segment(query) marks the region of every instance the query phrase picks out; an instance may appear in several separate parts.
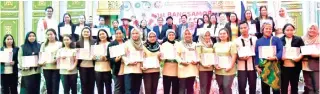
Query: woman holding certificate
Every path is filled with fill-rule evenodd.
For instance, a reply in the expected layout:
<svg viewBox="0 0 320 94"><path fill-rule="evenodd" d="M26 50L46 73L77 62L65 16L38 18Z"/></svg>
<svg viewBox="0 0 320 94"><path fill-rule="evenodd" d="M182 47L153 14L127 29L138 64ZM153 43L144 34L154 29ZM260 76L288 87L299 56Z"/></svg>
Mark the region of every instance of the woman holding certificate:
<svg viewBox="0 0 320 94"><path fill-rule="evenodd" d="M72 16L68 13L65 13L63 17L63 22L59 23L58 28L58 32L57 32L59 36L58 35L58 39L61 41L63 40L62 37L63 35L67 34L72 36L72 41L76 41L76 38L74 32L75 34L75 30L76 28L72 22L71 17Z"/></svg>
<svg viewBox="0 0 320 94"><path fill-rule="evenodd" d="M22 76L21 81L21 87L20 92L25 92L25 94L40 94L40 81L41 77L40 72L40 68L38 64L38 57L40 50L40 45L38 42L37 44L36 35L34 32L31 31L26 34L26 35L24 44L21 46L19 54L19 59L21 62L19 61L19 65L21 69L21 71L20 71Z"/></svg>
<svg viewBox="0 0 320 94"><path fill-rule="evenodd" d="M46 82L47 92L49 94L59 94L59 86L60 78L59 69L57 66L55 58L57 51L62 47L62 43L58 41L56 33L54 29L48 29L46 32L47 36L47 40L41 45L40 52L40 57L39 64L41 64L43 69L43 74Z"/></svg>
<svg viewBox="0 0 320 94"><path fill-rule="evenodd" d="M253 36L257 36L257 33L261 31L257 28L256 29L257 25L257 22L254 20L253 19L251 10L246 10L244 16L245 14L245 17L243 21L247 22L249 27L249 34Z"/></svg>
<svg viewBox="0 0 320 94"><path fill-rule="evenodd" d="M263 30L261 29L263 25L263 23L267 23L266 22L271 24L272 26L272 32L275 32L276 28L275 30L275 24L272 17L268 16L268 11L266 6L261 6L259 10L260 10L260 16L256 18L255 19L256 23L257 21L256 25L257 23L256 27L259 31L256 35L258 36L256 36L259 40L259 38L263 37L263 32L259 32Z"/></svg>
<svg viewBox="0 0 320 94"><path fill-rule="evenodd" d="M104 94L104 89L106 90L106 94L112 94L111 86L112 80L111 70L110 65L110 61L109 63L110 56L108 55L103 55L101 56L97 54L96 53L94 58L96 59L94 70L95 68L95 73L96 85L98 90L98 94ZM105 48L109 45L110 41L108 37L109 36L107 32L103 29L100 29L98 32L97 40L96 45L103 46L103 48ZM106 48L105 51L107 50ZM105 85L105 89L104 87Z"/></svg>
<svg viewBox="0 0 320 94"><path fill-rule="evenodd" d="M264 23L262 26L263 37L257 40L255 50L256 57L255 60L255 64L256 70L261 77L262 94L270 94L270 86L273 90L273 94L280 94L280 65L279 60L281 60L282 56L283 46L281 40L277 37L272 36L271 32L272 34L273 27L271 23Z"/></svg>
<svg viewBox="0 0 320 94"><path fill-rule="evenodd" d="M198 38L200 33L200 31L198 31L198 29L203 28L204 24L204 20L202 18L198 18L197 21L196 27L193 33L193 40L194 42L198 42ZM183 35L183 31L181 35L178 36L182 37ZM198 35L198 33L199 33L199 34Z"/></svg>
<svg viewBox="0 0 320 94"><path fill-rule="evenodd" d="M80 35L83 28L87 26L88 28L89 26L90 25L86 24L86 19L85 15L80 15L79 18L79 23L77 24L75 24L75 34L76 38L75 36L77 42L79 39L79 35Z"/></svg>
<svg viewBox="0 0 320 94"><path fill-rule="evenodd" d="M235 39L239 37L237 36L240 36L240 33L238 29L238 18L236 13L231 13L229 19L230 19L229 23L226 24L225 28L227 28L230 33L229 32L230 35L229 36L231 41L237 40Z"/></svg>
<svg viewBox="0 0 320 94"><path fill-rule="evenodd" d="M223 28L219 30L219 42L215 44L214 43L213 49L214 47L214 52L216 53L217 61L215 65L216 78L219 88L219 93L222 94L232 94L232 90L231 88L236 72L236 64L235 64L237 56L237 51L236 46L234 43L230 42L230 37L228 29L224 28Z"/></svg>
<svg viewBox="0 0 320 94"><path fill-rule="evenodd" d="M303 73L305 84L306 85L304 89L305 90L304 94L319 94L319 56L319 51L314 51L320 49L315 48L315 45L318 45L318 48L320 44L319 29L317 25L318 24L311 24L308 28L307 36L306 34L303 38L303 40L306 46L305 47L310 46L308 47L313 46L311 49L307 49L305 50L310 50L314 52L318 52L318 53L303 53L309 51L304 51L301 46L301 48L302 54L306 54L305 57L307 57L303 59Z"/></svg>
<svg viewBox="0 0 320 94"><path fill-rule="evenodd" d="M91 45L94 45L95 41L91 36L91 29L88 27L86 27L82 29L80 40L76 43L76 47L78 51L78 56L86 56L82 58L77 58L79 62L78 62L80 66L79 68L81 84L82 94L93 94L94 92L94 86L95 78L94 72L95 74L94 67L94 62L92 59L91 53L93 53L94 54L91 49L92 49ZM84 53L81 53L82 52Z"/></svg>
<svg viewBox="0 0 320 94"><path fill-rule="evenodd" d="M143 44L140 33L137 28L133 28L131 32L131 39L126 42L125 45L125 55L127 55L122 58L124 60L125 64L124 68L125 86L125 94L139 94L141 84L142 80L142 70L141 70L143 58Z"/></svg>
<svg viewBox="0 0 320 94"><path fill-rule="evenodd" d="M283 28L283 31L285 35L281 39L282 42L284 46L282 60L283 60L281 64L281 93L283 94L287 94L288 92L288 86L290 82L291 90L291 94L298 94L298 88L299 76L302 68L302 64L301 60L303 57L304 56L300 54L300 46L304 46L304 44L303 40L299 37L294 35L295 33L295 27L291 24L285 24Z"/></svg>
<svg viewBox="0 0 320 94"><path fill-rule="evenodd" d="M170 94L170 89L172 86L172 94L178 94L179 92L179 80L177 76L178 76L178 68L177 57L178 57L176 49L178 48L177 44L177 40L176 42L175 39L176 34L174 30L172 29L168 29L166 32L166 37L168 40L162 44L160 50L161 48L161 55L163 62L164 60L163 72L162 70L163 78L163 86L164 94Z"/></svg>
<svg viewBox="0 0 320 94"><path fill-rule="evenodd" d="M63 43L62 48L59 49L56 55L59 68L60 68L60 71L62 83L64 90L64 94L70 94L70 90L71 90L71 94L77 94L77 80L78 74L77 65L78 61L76 58L76 51L71 39L72 39L71 35L64 35L63 38Z"/></svg>
<svg viewBox="0 0 320 94"><path fill-rule="evenodd" d="M187 29L183 32L182 40L179 45L180 45L178 49L178 53L180 56L181 60L177 61L179 62L178 69L179 87L179 94L193 94L194 92L193 86L195 81L196 75L197 77L199 73L198 68L199 57L196 50L196 43L192 41L192 36L191 32Z"/></svg>
<svg viewBox="0 0 320 94"><path fill-rule="evenodd" d="M247 81L249 85L249 94L256 94L256 83L257 77L254 65L254 58L255 54L254 49L257 39L256 37L249 34L249 32L251 28L249 28L249 24L245 21L244 21L239 24L239 29L241 33L241 36L237 38L234 42L236 43L238 51L238 57L239 57L237 61L238 77L237 77L238 82L239 94L246 94L246 93ZM254 27L253 29L255 29Z"/></svg>
<svg viewBox="0 0 320 94"><path fill-rule="evenodd" d="M143 63L143 69L142 67L143 73L143 78L145 90L145 94L155 94L157 93L158 79L159 81L160 71L160 60L159 62L160 56L160 44L158 43L156 33L153 31L152 31L148 33L148 38L146 42L145 41L143 49L144 51L144 55L145 59Z"/></svg>
<svg viewBox="0 0 320 94"><path fill-rule="evenodd" d="M18 57L19 47L17 47L15 46L15 42L12 35L8 34L7 33L4 37L3 42L3 47L0 48L1 56L3 61L3 63L1 59L1 89L2 87L1 93L4 94L18 94L17 88L18 82ZM8 58L5 58L6 56ZM7 54L2 54L5 53ZM6 60L3 59L8 59ZM4 55L5 57L3 57Z"/></svg>
<svg viewBox="0 0 320 94"><path fill-rule="evenodd" d="M207 28L210 28L211 29L210 34L211 36L216 37L218 36L215 36L215 32L218 31L217 28L218 24L217 17L215 14L211 14L213 15L210 15L210 22ZM198 41L200 41L199 39Z"/></svg>
<svg viewBox="0 0 320 94"><path fill-rule="evenodd" d="M198 53L198 55L200 55L201 62L199 68L199 72L200 90L200 94L209 94L210 92L211 84L213 76L213 65L215 61L213 60L216 60L211 58L214 57L213 48L214 43L216 43L216 39L212 37L211 36L209 31L203 31L205 32L201 32L199 36L199 42L197 45L196 49Z"/></svg>
<svg viewBox="0 0 320 94"><path fill-rule="evenodd" d="M108 46L107 53L108 51L108 57L110 54L110 62L112 70L112 72L114 83L114 94L124 94L124 75L123 73L124 69L124 65L121 54L120 56L111 57L111 53L113 52L118 53L118 51L110 50L111 47L115 47L119 48L120 45L124 45L124 37L122 31L119 29L118 28L115 32L115 41L112 41ZM124 50L123 48L122 50Z"/></svg>

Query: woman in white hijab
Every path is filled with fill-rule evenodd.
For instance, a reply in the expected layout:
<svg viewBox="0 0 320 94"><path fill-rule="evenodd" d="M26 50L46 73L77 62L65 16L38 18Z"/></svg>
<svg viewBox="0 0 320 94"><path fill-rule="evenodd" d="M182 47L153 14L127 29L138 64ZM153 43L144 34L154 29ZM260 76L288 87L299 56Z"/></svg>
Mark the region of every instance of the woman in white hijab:
<svg viewBox="0 0 320 94"><path fill-rule="evenodd" d="M279 38L283 36L284 35L282 29L283 28L285 24L290 23L292 24L292 20L289 16L286 9L287 8L281 7L278 12L279 12L279 16L278 14L275 21L276 21L275 25L276 23L276 29L275 36L279 37Z"/></svg>

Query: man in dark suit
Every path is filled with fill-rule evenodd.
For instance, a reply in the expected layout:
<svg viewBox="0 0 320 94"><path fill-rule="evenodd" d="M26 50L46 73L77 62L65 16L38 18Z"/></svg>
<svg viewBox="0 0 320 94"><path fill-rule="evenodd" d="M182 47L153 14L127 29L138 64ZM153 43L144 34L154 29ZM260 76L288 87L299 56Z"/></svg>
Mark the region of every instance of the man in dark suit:
<svg viewBox="0 0 320 94"><path fill-rule="evenodd" d="M163 25L163 18L162 17L158 17L157 21L158 23L159 24L153 27L153 31L157 34L157 38L159 39L163 39L162 35L160 38L161 31L162 32L167 32L162 30L164 30Z"/></svg>
<svg viewBox="0 0 320 94"><path fill-rule="evenodd" d="M181 21L182 23L178 25L178 29L177 30L179 31L177 31L179 35L177 36L181 36L177 39L181 40L182 36L182 35L187 28L188 30L187 16L188 15L182 15L181 17Z"/></svg>
<svg viewBox="0 0 320 94"><path fill-rule="evenodd" d="M164 42L166 39L165 40L166 32L169 28L170 29L173 29L176 33L176 40L177 38L178 40L180 35L178 31L177 33L177 27L174 23L173 25L173 18L170 16L166 18L166 23L163 27L163 30L161 31L165 31L165 32L161 32L160 35L160 36L159 40L160 38L163 39Z"/></svg>
<svg viewBox="0 0 320 94"><path fill-rule="evenodd" d="M125 40L130 39L131 33L131 31L134 27L130 25L129 26L129 22L132 20L129 18L123 17L121 20L123 24L123 26L122 24L119 28L122 32L124 36L124 38Z"/></svg>

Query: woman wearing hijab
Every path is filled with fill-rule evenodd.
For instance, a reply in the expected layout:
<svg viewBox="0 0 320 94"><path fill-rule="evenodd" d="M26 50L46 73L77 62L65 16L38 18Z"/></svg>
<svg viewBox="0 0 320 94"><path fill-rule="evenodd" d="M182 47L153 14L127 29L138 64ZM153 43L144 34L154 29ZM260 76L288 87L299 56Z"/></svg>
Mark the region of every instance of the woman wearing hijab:
<svg viewBox="0 0 320 94"><path fill-rule="evenodd" d="M199 73L197 65L198 65L198 60L187 61L187 57L185 56L187 52L194 52L196 59L199 59L199 57L196 53L196 43L192 41L192 36L191 32L187 29L186 29L183 34L181 43L178 50L178 54L180 55L181 61L179 62L178 69L179 87L179 94L193 94L194 92L193 86L196 76L198 76Z"/></svg>
<svg viewBox="0 0 320 94"><path fill-rule="evenodd" d="M94 65L95 61L91 59L92 60L80 60L80 59L78 60L80 76L81 84L82 94L93 94L94 92L94 88L95 76ZM83 48L89 50L91 49L91 45L94 45L95 41L91 36L91 29L88 27L86 27L82 29L80 40L76 43L76 48Z"/></svg>
<svg viewBox="0 0 320 94"><path fill-rule="evenodd" d="M286 8L282 7L279 9L279 14L280 15L276 16L275 22L276 21L275 25L276 23L276 29L275 36L279 37L280 39L283 35L284 36L282 29L287 23L292 23L292 20L289 16L287 12Z"/></svg>
<svg viewBox="0 0 320 94"><path fill-rule="evenodd" d="M290 58L288 58L285 56L282 57L281 70L281 93L284 94L288 94L288 88L290 82L291 92L289 93L294 94L298 94L298 85L300 74L302 68L302 64L301 59L304 57L300 53L298 57ZM283 32L285 33L284 37L283 37L280 39L285 47L285 48L289 48L294 47L299 48L302 46L304 46L304 42L303 42L302 38L299 37L294 35L295 33L295 27L291 24L286 24L283 28Z"/></svg>
<svg viewBox="0 0 320 94"><path fill-rule="evenodd" d="M46 33L47 35L47 40L41 46L40 52L43 53L50 53L51 55L51 59L46 61L40 62L38 63L42 65L44 78L45 78L47 91L48 94L59 94L60 76L59 72L59 68L57 66L56 60L54 59L59 48L60 49L62 47L62 43L58 41L57 36L55 30L51 28L52 29L48 29Z"/></svg>
<svg viewBox="0 0 320 94"><path fill-rule="evenodd" d="M142 80L142 71L141 69L142 65L141 63L143 62L135 61L130 61L132 56L131 57L130 53L140 53L140 56L138 56L135 58L142 57L143 47L142 39L141 38L140 31L138 31L138 29L134 28L136 29L132 29L131 34L131 38L125 44L125 51L126 56L122 58L124 60L125 64L124 68L125 80L125 94L139 94L141 84Z"/></svg>
<svg viewBox="0 0 320 94"><path fill-rule="evenodd" d="M3 47L0 48L0 51L8 52L12 52L12 62L1 62L1 89L2 87L1 93L6 94L18 94L17 88L18 84L18 57L19 47L15 46L15 42L13 36L11 34L7 34L4 36L3 43Z"/></svg>
<svg viewBox="0 0 320 94"><path fill-rule="evenodd" d="M160 71L160 66L156 67L150 68L147 68L143 67L143 78L145 90L145 94L155 94L157 93L158 79L159 81ZM159 58L160 60L160 44L158 43L156 33L153 31L152 31L148 33L148 38L146 42L144 43L144 47L143 47L145 58L153 58L153 60L157 60L152 62L156 62L160 63ZM150 62L144 62L144 64L148 63L152 63Z"/></svg>
<svg viewBox="0 0 320 94"><path fill-rule="evenodd" d="M161 56L164 63L162 74L163 76L163 86L164 94L170 94L170 88L172 88L172 94L178 94L179 92L179 80L177 76L178 76L178 58L177 51L176 51L178 47L177 42L175 39L176 34L174 30L170 29L166 31L166 37L168 40L162 44L160 49L162 49L161 52L162 52L162 56ZM164 52L167 53L166 51L167 51L170 53L167 54L172 54L173 57L167 58L165 58L165 56ZM172 51L174 52L170 52L168 51Z"/></svg>
<svg viewBox="0 0 320 94"><path fill-rule="evenodd" d="M205 62L200 62L199 69L199 74L200 90L200 94L208 94L210 93L211 85L212 80L214 72L213 71L213 65L209 65L203 64ZM211 34L209 30L207 30L205 31L200 33L199 38L199 43L197 45L196 49L198 53L199 56L200 54L200 58L205 59L210 59L212 58L207 58L201 57L205 54L209 54L208 53L214 54L213 50L213 46L215 42L216 44L216 39L212 37L211 38ZM212 61L211 63L213 63Z"/></svg>
<svg viewBox="0 0 320 94"><path fill-rule="evenodd" d="M224 28L219 30L219 42L215 44L214 45L213 47L216 54L218 60L217 61L215 67L216 77L217 83L219 87L219 94L232 94L232 90L231 88L236 72L236 64L237 52L236 45L232 42L230 40L229 33L228 29Z"/></svg>
<svg viewBox="0 0 320 94"><path fill-rule="evenodd" d="M106 56L94 56L93 58L96 60L94 68L95 72L95 76L96 84L98 90L98 94L104 94L104 89L107 94L112 94L111 84L112 82L112 78L110 64L110 57L109 53L108 55L106 53ZM106 47L109 45L110 41L108 37L110 37L109 36L106 30L102 29L101 28L98 32L97 39L97 43L96 41L95 45ZM106 48L105 50L107 50ZM106 52L108 53L110 52Z"/></svg>
<svg viewBox="0 0 320 94"><path fill-rule="evenodd" d="M305 55L305 57L303 60L303 67L304 65L303 73L305 84L304 90L304 94L319 94L319 54L315 54L311 55ZM307 36L306 34L303 38L303 42L304 40L305 45L315 45L320 43L319 30L318 26L315 24L311 24L308 28Z"/></svg>
<svg viewBox="0 0 320 94"><path fill-rule="evenodd" d="M20 58L21 62L19 62L19 65L22 70L20 71L22 76L21 81L21 87L20 92L22 92L26 94L40 94L40 85L41 77L40 72L40 68L38 65L31 67L29 67L21 66L28 62L38 62L36 61L27 61L22 58L27 58L27 56L32 56L37 59L40 51L40 46L42 46L38 43L37 42L36 35L35 33L31 31L26 34L25 41L23 45L21 46L19 54L19 60Z"/></svg>
<svg viewBox="0 0 320 94"><path fill-rule="evenodd" d="M114 94L124 94L124 73L123 75L124 67L124 61L122 60L122 56L120 56L116 57L110 58L110 64L112 65L110 65L112 69L112 74L114 82ZM123 32L119 29L118 28L115 32L115 41L112 41L108 46L107 53L108 51L108 57L110 54L109 48L114 46L123 45L125 41L124 40Z"/></svg>

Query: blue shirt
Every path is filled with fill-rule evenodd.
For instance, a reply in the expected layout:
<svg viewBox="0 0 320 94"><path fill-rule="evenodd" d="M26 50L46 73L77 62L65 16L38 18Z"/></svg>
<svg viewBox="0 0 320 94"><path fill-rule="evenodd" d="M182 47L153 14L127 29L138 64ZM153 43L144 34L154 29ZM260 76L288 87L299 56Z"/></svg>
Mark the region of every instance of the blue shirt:
<svg viewBox="0 0 320 94"><path fill-rule="evenodd" d="M260 60L259 55L259 49L258 51L259 46L270 46L270 41L271 37L267 38L263 36L264 37L262 37L256 41L255 53L256 55L255 60L255 64L258 65L259 63L259 58ZM283 49L283 45L280 39L277 37L272 36L272 41L271 45L272 44L271 46L276 46L276 56L278 60L281 60L282 56Z"/></svg>

